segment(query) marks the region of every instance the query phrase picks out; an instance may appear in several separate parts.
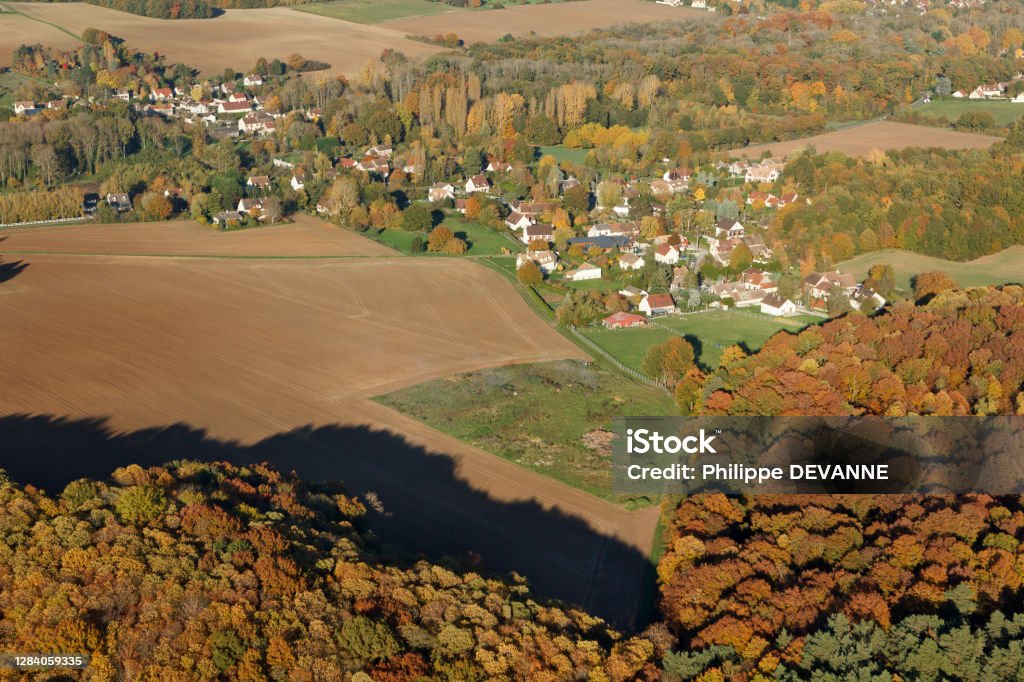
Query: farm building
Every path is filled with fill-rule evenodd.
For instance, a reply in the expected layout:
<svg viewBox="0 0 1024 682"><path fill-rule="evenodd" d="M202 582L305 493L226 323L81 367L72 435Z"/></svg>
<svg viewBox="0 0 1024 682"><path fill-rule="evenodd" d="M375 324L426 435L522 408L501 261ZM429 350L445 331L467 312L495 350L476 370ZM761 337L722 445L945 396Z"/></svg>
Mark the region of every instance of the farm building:
<svg viewBox="0 0 1024 682"><path fill-rule="evenodd" d="M602 324L609 329L619 329L646 326L648 321L644 316L623 312L617 312L612 315L603 319Z"/></svg>
<svg viewBox="0 0 1024 682"><path fill-rule="evenodd" d="M566 272L564 276L565 280L574 282L598 279L602 276L601 268L588 263L583 263L579 268Z"/></svg>
<svg viewBox="0 0 1024 682"><path fill-rule="evenodd" d="M641 312L645 313L648 317L675 313L677 309L674 300L670 294L650 294L641 301L638 307Z"/></svg>
<svg viewBox="0 0 1024 682"><path fill-rule="evenodd" d="M760 309L761 313L777 317L794 315L796 312L796 306L791 300L783 298L776 294L772 294L761 300Z"/></svg>

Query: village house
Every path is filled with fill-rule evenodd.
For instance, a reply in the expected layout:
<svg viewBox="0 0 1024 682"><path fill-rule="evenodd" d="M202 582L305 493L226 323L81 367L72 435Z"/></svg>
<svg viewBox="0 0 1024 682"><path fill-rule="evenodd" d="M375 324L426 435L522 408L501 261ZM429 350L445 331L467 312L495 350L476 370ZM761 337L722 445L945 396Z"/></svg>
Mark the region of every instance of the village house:
<svg viewBox="0 0 1024 682"><path fill-rule="evenodd" d="M554 211L560 206L554 202L520 202L511 206L512 210L535 219L545 213Z"/></svg>
<svg viewBox="0 0 1024 682"><path fill-rule="evenodd" d="M567 190L583 185L578 179L571 175L559 181L559 191L563 196Z"/></svg>
<svg viewBox="0 0 1024 682"><path fill-rule="evenodd" d="M467 213L468 200L464 198L459 198L455 200L455 210L459 213L463 215Z"/></svg>
<svg viewBox="0 0 1024 682"><path fill-rule="evenodd" d="M160 116L168 118L174 116L174 104L167 102L169 103L162 103L147 105L144 109L144 113L149 116Z"/></svg>
<svg viewBox="0 0 1024 682"><path fill-rule="evenodd" d="M263 220L265 216L263 202L261 199L249 198L242 198L237 205L237 213L246 215L255 216L260 220Z"/></svg>
<svg viewBox="0 0 1024 682"><path fill-rule="evenodd" d="M491 181L485 176L481 174L477 174L467 180L465 186L465 191L467 194L478 193L490 193L491 189Z"/></svg>
<svg viewBox="0 0 1024 682"><path fill-rule="evenodd" d="M601 320L602 324L608 329L618 329L640 327L647 325L647 320L644 316L623 312L617 312Z"/></svg>
<svg viewBox="0 0 1024 682"><path fill-rule="evenodd" d="M150 92L149 98L153 101L164 101L174 98L174 91L170 88L157 88Z"/></svg>
<svg viewBox="0 0 1024 682"><path fill-rule="evenodd" d="M248 102L248 97L243 93L233 93L229 95L227 101L236 103L243 102Z"/></svg>
<svg viewBox="0 0 1024 682"><path fill-rule="evenodd" d="M671 265L678 263L680 257L680 253L677 247L667 243L662 243L655 249L654 258L655 262Z"/></svg>
<svg viewBox="0 0 1024 682"><path fill-rule="evenodd" d="M224 211L216 213L212 216L212 220L215 225L223 226L231 222L241 222L242 216L238 211Z"/></svg>
<svg viewBox="0 0 1024 682"><path fill-rule="evenodd" d="M491 160L484 170L485 172L500 173L506 173L510 172L512 168L512 164L502 161L497 161Z"/></svg>
<svg viewBox="0 0 1024 682"><path fill-rule="evenodd" d="M16 101L13 106L14 115L24 115L29 116L37 112L35 102L31 101Z"/></svg>
<svg viewBox="0 0 1024 682"><path fill-rule="evenodd" d="M626 237L633 241L639 234L640 230L639 225L635 222L620 222L618 223L602 223L593 225L587 232L587 237L616 236Z"/></svg>
<svg viewBox="0 0 1024 682"><path fill-rule="evenodd" d="M268 175L255 175L249 177L247 181L247 186L255 188L261 191L269 190L271 186L271 181Z"/></svg>
<svg viewBox="0 0 1024 682"><path fill-rule="evenodd" d="M527 262L532 262L544 273L549 275L556 270L559 260L557 254L553 251L547 249L542 251L532 251L525 253L518 253L516 259L516 266L517 270Z"/></svg>
<svg viewBox="0 0 1024 682"><path fill-rule="evenodd" d="M382 157L388 159L392 156L394 150L392 147L383 145L373 145L365 151L364 155L370 157Z"/></svg>
<svg viewBox="0 0 1024 682"><path fill-rule="evenodd" d="M609 236L589 237L575 237L567 240L567 246L570 248L577 245L581 246L585 251L595 247L606 251L610 251L614 249L625 250L631 242L630 238L620 235L613 235Z"/></svg>
<svg viewBox="0 0 1024 682"><path fill-rule="evenodd" d="M369 174L375 174L385 178L390 174L390 164L384 157L375 157L371 158L365 158L354 166L356 169Z"/></svg>
<svg viewBox="0 0 1024 682"><path fill-rule="evenodd" d="M537 240L542 240L550 243L554 237L554 230L551 224L535 224L525 228L521 237L521 241L526 244L530 243Z"/></svg>
<svg viewBox="0 0 1024 682"><path fill-rule="evenodd" d="M716 224L716 231L715 238L720 240L743 237L745 233L745 228L738 220L727 218L722 218Z"/></svg>
<svg viewBox="0 0 1024 682"><path fill-rule="evenodd" d="M760 304L760 311L761 313L777 317L781 317L794 315L797 311L796 305L791 300L783 298L776 294L770 294L763 299Z"/></svg>
<svg viewBox="0 0 1024 682"><path fill-rule="evenodd" d="M293 190L298 191L303 189L305 185L305 176L304 171L298 169L293 175L291 179L290 184Z"/></svg>
<svg viewBox="0 0 1024 682"><path fill-rule="evenodd" d="M583 263L579 268L565 272L564 280L575 282L600 279L602 276L602 269L589 263Z"/></svg>
<svg viewBox="0 0 1024 682"><path fill-rule="evenodd" d="M689 270L685 266L673 267L673 278L670 287L670 292L674 293L680 291L687 289L689 284Z"/></svg>
<svg viewBox="0 0 1024 682"><path fill-rule="evenodd" d="M246 87L258 87L263 85L263 80L261 75L257 74L247 74L243 79L243 85Z"/></svg>
<svg viewBox="0 0 1024 682"><path fill-rule="evenodd" d="M618 291L618 293L628 299L637 299L648 296L648 292L633 285L628 285Z"/></svg>
<svg viewBox="0 0 1024 682"><path fill-rule="evenodd" d="M1005 90L1005 84L999 83L994 84L983 84L978 86L968 95L968 99L986 99L1003 97Z"/></svg>
<svg viewBox="0 0 1024 682"><path fill-rule="evenodd" d="M428 191L428 200L435 203L447 200L454 199L455 187L451 184L438 182L431 186Z"/></svg>
<svg viewBox="0 0 1024 682"><path fill-rule="evenodd" d="M818 301L827 302L832 291L837 288L848 296L854 295L858 285L851 273L841 273L837 270L832 272L813 272L802 280L802 289L805 296L811 301Z"/></svg>
<svg viewBox="0 0 1024 682"><path fill-rule="evenodd" d="M649 317L671 314L675 313L677 309L671 294L665 294L650 294L644 297L638 306L639 310Z"/></svg>
<svg viewBox="0 0 1024 682"><path fill-rule="evenodd" d="M684 183L688 183L690 179L690 168L679 167L667 171L662 175L662 179L669 182L676 181L680 181Z"/></svg>
<svg viewBox="0 0 1024 682"><path fill-rule="evenodd" d="M106 196L106 202L110 207L115 209L119 212L124 212L131 211L133 208L131 199L127 193L108 193Z"/></svg>
<svg viewBox="0 0 1024 682"><path fill-rule="evenodd" d="M523 230L535 224L535 222L533 218L513 210L504 220L506 226L510 229L517 231Z"/></svg>
<svg viewBox="0 0 1024 682"><path fill-rule="evenodd" d="M271 115L261 112L254 112L242 117L238 122L239 133L258 134L268 134L276 131L276 121Z"/></svg>
<svg viewBox="0 0 1024 682"><path fill-rule="evenodd" d="M239 114L251 111L252 109L251 104L247 101L241 101L237 102L229 101L220 101L217 105L217 114Z"/></svg>
<svg viewBox="0 0 1024 682"><path fill-rule="evenodd" d="M619 265L622 270L638 270L643 268L645 264L644 258L633 253L625 253L619 256Z"/></svg>
<svg viewBox="0 0 1024 682"><path fill-rule="evenodd" d="M757 164L753 164L746 168L744 176L744 181L750 183L773 183L780 177L782 169L781 163L770 159L767 159Z"/></svg>

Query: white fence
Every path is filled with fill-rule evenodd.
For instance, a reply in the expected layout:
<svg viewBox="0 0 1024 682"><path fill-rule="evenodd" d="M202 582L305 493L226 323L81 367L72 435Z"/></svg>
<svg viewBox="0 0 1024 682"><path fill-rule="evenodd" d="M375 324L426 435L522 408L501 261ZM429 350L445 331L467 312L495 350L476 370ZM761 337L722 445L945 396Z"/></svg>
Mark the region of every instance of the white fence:
<svg viewBox="0 0 1024 682"><path fill-rule="evenodd" d="M21 227L25 227L37 225L46 225L61 224L91 220L89 217L77 217L73 218L67 218L32 221L16 223L0 223L0 229L16 228Z"/></svg>
<svg viewBox="0 0 1024 682"><path fill-rule="evenodd" d="M568 326L567 329L572 335L584 345L595 352L614 366L623 373L638 381L664 390L668 390L665 385L622 363L595 342L584 335L574 326Z"/></svg>

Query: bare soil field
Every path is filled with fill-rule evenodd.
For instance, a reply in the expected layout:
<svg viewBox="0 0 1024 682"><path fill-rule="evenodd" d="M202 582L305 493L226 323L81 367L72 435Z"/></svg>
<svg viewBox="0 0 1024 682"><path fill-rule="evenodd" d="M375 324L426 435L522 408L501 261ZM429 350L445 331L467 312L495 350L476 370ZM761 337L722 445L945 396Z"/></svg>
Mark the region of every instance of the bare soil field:
<svg viewBox="0 0 1024 682"><path fill-rule="evenodd" d="M754 145L729 151L729 155L753 158L758 158L767 150L774 158L781 158L813 145L819 153L837 151L852 156L864 156L873 150L903 149L909 147L940 147L948 149L984 149L1003 139L998 137L889 121L879 121L809 137L777 143Z"/></svg>
<svg viewBox="0 0 1024 682"><path fill-rule="evenodd" d="M262 9L227 10L220 16L209 19L161 20L80 3L11 3L19 12L60 26L79 35L86 27L98 27L124 39L132 48L163 53L172 61L181 62L209 74L221 73L227 66L242 71L252 68L259 57L283 59L296 52L306 57L332 64L329 73L355 75L370 58L376 59L384 49L392 48L413 58L437 52L440 48L404 38L406 34L380 27L324 18L282 7ZM32 21L31 30L16 42L44 42L52 28Z"/></svg>
<svg viewBox="0 0 1024 682"><path fill-rule="evenodd" d="M80 43L69 35L52 26L38 22L14 12L0 12L0 67L9 67L12 62L12 53L18 46L25 44L40 43L62 49L71 49Z"/></svg>
<svg viewBox="0 0 1024 682"><path fill-rule="evenodd" d="M351 492L375 499L371 519L384 540L429 555L476 553L486 569L520 572L542 593L589 607L625 626L636 621L651 566L647 560L657 518L657 509L630 512L477 449L369 400L372 396L480 367L583 356L581 352L534 314L502 276L466 260L425 258L239 259L37 254L11 257L6 242L0 245L9 264L19 258L28 266L0 283L0 349L0 433L4 441L0 466L32 483L56 485L79 476L107 476L115 467L135 461L153 464L176 458L265 460L314 480L345 480ZM144 231L138 233L145 246L127 243L124 253L154 248ZM91 248L87 238L66 234L70 248ZM84 233L116 233L109 227L77 229ZM213 235L226 241L248 233Z"/></svg>
<svg viewBox="0 0 1024 682"><path fill-rule="evenodd" d="M270 257L374 256L399 255L395 251L375 242L316 218L297 214L291 223L225 232L187 220L153 223L84 224L0 230L0 253L13 254L49 253L107 255L136 255Z"/></svg>
<svg viewBox="0 0 1024 682"><path fill-rule="evenodd" d="M467 43L494 41L507 34L521 35L533 32L540 36L553 36L579 33L621 24L678 21L692 19L712 20L717 14L685 7L670 7L640 0L581 0L577 2L522 5L493 10L457 12L426 17L407 18L384 22L378 25L411 35L428 35L454 33Z"/></svg>

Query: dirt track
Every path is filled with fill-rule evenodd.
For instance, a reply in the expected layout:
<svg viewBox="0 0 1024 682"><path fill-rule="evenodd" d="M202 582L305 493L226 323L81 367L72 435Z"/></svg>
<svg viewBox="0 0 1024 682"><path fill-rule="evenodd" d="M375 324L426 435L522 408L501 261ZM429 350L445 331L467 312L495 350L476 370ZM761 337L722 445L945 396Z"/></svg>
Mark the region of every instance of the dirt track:
<svg viewBox="0 0 1024 682"><path fill-rule="evenodd" d="M574 2L522 5L492 10L441 14L432 16L398 19L379 24L379 26L410 35L428 35L454 33L468 43L494 41L507 34L518 35L534 33L540 36L552 36L581 33L594 29L632 23L679 21L692 19L709 20L716 18L715 14L686 7L670 7L640 0L581 0Z"/></svg>
<svg viewBox="0 0 1024 682"><path fill-rule="evenodd" d="M87 27L98 27L125 40L131 47L166 54L172 62L182 62L207 74L221 74L227 66L242 71L252 68L259 57L284 59L296 52L307 58L328 62L331 66L330 73L356 75L369 59L377 59L384 49L392 48L410 57L422 56L436 52L441 48L406 39L405 34L384 28L325 18L283 7L260 9L226 10L223 15L209 19L161 20L80 3L9 3L21 13L60 26L78 35ZM46 42L56 30L39 22L31 22L31 29L19 38L0 32L7 42L0 42L0 51L8 60L10 51L22 43Z"/></svg>
<svg viewBox="0 0 1024 682"><path fill-rule="evenodd" d="M997 137L918 125L887 121L879 121L791 141L754 145L729 151L729 155L758 158L766 151L770 151L774 158L782 158L813 145L819 153L837 151L852 156L865 156L873 150L902 149L910 147L939 147L949 149L985 149L1001 139Z"/></svg>
<svg viewBox="0 0 1024 682"><path fill-rule="evenodd" d="M0 286L0 384L0 415L21 413L76 417L110 417L109 426L118 432L182 423L222 442L230 441L312 478L343 478L358 492L378 492L387 511L378 524L390 538L426 553L479 551L488 567L522 572L542 591L589 607L626 625L637 616L657 510L631 513L467 445L368 400L386 391L478 367L581 356L581 352L538 318L500 276L467 260L359 257L321 260L244 260L65 255L26 255L27 269ZM84 475L97 457L84 452L71 457L62 449L63 461ZM166 457L202 456L196 449L177 446ZM73 229L61 228L65 241L83 248ZM402 437L365 435L365 426ZM0 244L6 254L18 239ZM158 247L150 234L145 251ZM125 242L126 253L142 247ZM427 456L419 447L445 457Z"/></svg>

